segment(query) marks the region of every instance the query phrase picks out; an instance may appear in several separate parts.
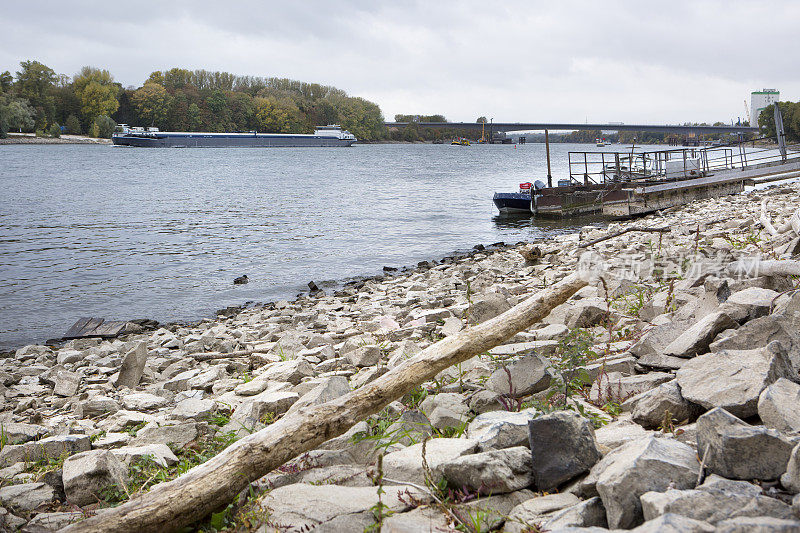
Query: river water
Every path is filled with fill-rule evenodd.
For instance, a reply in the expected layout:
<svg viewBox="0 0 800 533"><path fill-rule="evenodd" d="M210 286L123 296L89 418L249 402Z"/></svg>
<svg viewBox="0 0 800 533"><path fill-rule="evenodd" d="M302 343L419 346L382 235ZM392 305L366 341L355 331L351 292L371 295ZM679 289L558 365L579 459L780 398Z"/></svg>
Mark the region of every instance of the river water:
<svg viewBox="0 0 800 533"><path fill-rule="evenodd" d="M494 191L516 191L520 182L543 178L546 173L544 145L383 145L342 148L214 149L164 150L84 145L0 145L0 350L60 336L80 317L91 316L118 319L151 318L162 321L199 319L229 305L293 297L305 289L308 280L325 281L379 273L384 265L398 267L440 257L481 243L516 242L574 229L575 222L556 223L498 216L491 199ZM595 146L551 144L554 178L566 176L568 150L594 150ZM251 283L234 286L231 280L246 273Z"/></svg>

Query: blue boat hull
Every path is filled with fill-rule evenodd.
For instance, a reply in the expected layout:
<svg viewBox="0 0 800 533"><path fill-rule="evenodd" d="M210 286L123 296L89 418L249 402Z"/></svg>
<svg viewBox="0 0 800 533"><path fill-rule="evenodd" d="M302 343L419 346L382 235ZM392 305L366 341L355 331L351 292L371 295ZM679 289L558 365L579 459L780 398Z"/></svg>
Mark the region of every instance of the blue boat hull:
<svg viewBox="0 0 800 533"><path fill-rule="evenodd" d="M502 214L510 214L514 213L521 214L532 214L531 209L531 198L529 194L523 193L495 193L493 199L495 205Z"/></svg>

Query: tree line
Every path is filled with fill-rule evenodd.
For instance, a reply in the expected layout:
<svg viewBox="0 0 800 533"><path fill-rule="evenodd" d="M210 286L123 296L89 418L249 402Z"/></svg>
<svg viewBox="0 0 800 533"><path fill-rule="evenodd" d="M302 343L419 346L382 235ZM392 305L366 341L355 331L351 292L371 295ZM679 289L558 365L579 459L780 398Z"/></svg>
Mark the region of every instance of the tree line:
<svg viewBox="0 0 800 533"><path fill-rule="evenodd" d="M364 141L387 138L384 120L378 105L363 98L349 96L345 91L331 86L273 77L242 76L224 72L175 68L151 73L141 86L123 88L108 70L86 66L73 76L64 75L37 61L21 61L20 68L13 76L10 71L0 72L0 137L15 131L57 135L61 132L109 138L117 123L157 127L162 130L227 132L234 131L254 131L274 133L312 133L315 126L338 123Z"/></svg>

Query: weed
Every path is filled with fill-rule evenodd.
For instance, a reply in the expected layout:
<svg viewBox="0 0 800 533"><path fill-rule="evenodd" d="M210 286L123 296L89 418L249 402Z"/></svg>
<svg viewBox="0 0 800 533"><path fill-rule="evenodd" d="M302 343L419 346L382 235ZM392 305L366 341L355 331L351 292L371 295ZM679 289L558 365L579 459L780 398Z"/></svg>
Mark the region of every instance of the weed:
<svg viewBox="0 0 800 533"><path fill-rule="evenodd" d="M146 422L141 422L133 426L126 428L126 432L133 437L136 437L138 431L146 426Z"/></svg>
<svg viewBox="0 0 800 533"><path fill-rule="evenodd" d="M563 398L562 407L568 406L570 396L575 392L583 389L593 381L584 367L589 360L596 358L597 354L591 349L594 344L594 337L588 331L578 328L569 331L566 336L559 341L555 354L552 359L553 367L557 370L553 385L548 395L548 400L557 395Z"/></svg>

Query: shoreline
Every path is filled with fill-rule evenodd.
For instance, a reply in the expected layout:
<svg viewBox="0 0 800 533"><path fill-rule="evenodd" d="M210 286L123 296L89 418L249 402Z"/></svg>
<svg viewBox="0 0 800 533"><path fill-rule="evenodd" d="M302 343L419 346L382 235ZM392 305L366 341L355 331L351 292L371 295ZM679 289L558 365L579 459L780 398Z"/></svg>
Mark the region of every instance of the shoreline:
<svg viewBox="0 0 800 533"><path fill-rule="evenodd" d="M239 510L253 529L268 522L299 528L335 520L371 524L377 494L373 476L386 476L385 497L394 510L382 525L418 523L446 529L450 517L479 510L508 531L525 531L516 524L537 523L554 532L565 526L629 529L667 512L657 506L643 512L638 498L695 498L701 491L714 505L678 507L675 515L714 525L728 518L714 509L754 500L748 519L798 520L790 504L800 485L793 435L800 427L794 416L798 385L800 298L792 277L776 272L733 273L737 261L763 256L794 264L800 255L800 235L771 235L759 225L761 199L769 199L768 213L777 226L797 209L799 182L724 197L705 199L648 216L521 243L482 247L380 276L351 281L338 290L314 292L208 318L193 324L173 324L111 340L77 339L56 348L30 344L0 359L4 395L0 417L8 442L0 451L0 465L9 484L2 488L11 523L61 527L86 518L96 524L165 493L148 495L154 480L169 481L222 453L239 470L240 446L249 446L247 480L217 479L244 491L229 520L236 523ZM376 399L389 371L396 378L412 357L418 370L435 353L497 325L519 319L518 307L577 274L595 274L512 334L463 354L463 362L395 390L395 398ZM470 492L470 501L427 506L413 486L427 485L434 494L438 485ZM331 403L363 400L377 403L369 416L331 424ZM743 453L737 437L745 426L753 447L769 447L769 453ZM292 439L290 451L280 450L280 441L261 450L256 442L266 437ZM192 509L205 489L174 505ZM765 321L788 331L776 343ZM326 428L324 434L305 439L309 423ZM416 503L396 504L398 490L414 496ZM282 467L266 456L275 452L291 458ZM657 234L623 229L669 227ZM713 436L731 431L732 443ZM352 498L352 508L342 509L341 499ZM713 448L710 461L700 461L709 446ZM549 469L549 460L571 468ZM529 508L552 510L533 516ZM129 490L111 490L120 482Z"/></svg>
<svg viewBox="0 0 800 533"><path fill-rule="evenodd" d="M73 135L63 135L57 138L49 137L36 137L32 134L15 134L9 133L7 138L0 140L0 145L23 145L28 144L43 145L66 144L81 144L104 145L112 145L111 139L104 139Z"/></svg>

